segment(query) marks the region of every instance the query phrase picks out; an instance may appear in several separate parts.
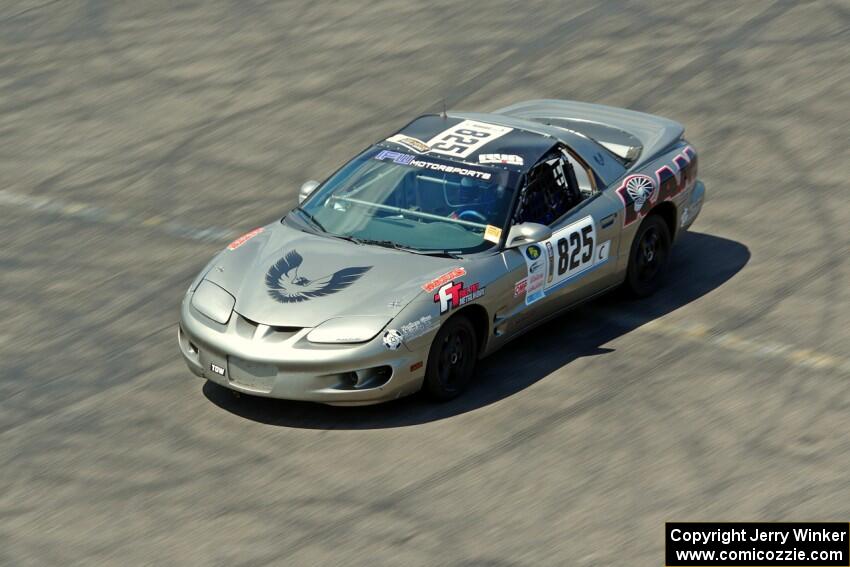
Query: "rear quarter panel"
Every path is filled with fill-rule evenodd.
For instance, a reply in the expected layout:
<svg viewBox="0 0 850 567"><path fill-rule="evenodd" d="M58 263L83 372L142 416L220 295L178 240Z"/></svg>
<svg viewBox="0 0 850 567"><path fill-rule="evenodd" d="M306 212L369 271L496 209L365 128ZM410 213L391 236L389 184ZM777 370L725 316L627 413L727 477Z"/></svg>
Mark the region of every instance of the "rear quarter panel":
<svg viewBox="0 0 850 567"><path fill-rule="evenodd" d="M698 170L698 157L696 151L687 140L681 139L653 160L630 172L611 186L622 205L622 236L620 243L618 268L625 273L632 243L642 220L651 213L673 206L673 230L671 236L677 239L683 224L683 213L691 193L696 185Z"/></svg>

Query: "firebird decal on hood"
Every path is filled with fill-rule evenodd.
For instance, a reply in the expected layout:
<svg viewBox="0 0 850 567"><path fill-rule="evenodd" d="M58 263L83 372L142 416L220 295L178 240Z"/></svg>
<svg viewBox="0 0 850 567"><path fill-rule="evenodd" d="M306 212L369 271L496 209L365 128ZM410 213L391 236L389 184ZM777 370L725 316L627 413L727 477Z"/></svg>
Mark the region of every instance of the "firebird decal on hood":
<svg viewBox="0 0 850 567"><path fill-rule="evenodd" d="M350 286L362 277L372 267L355 267L345 268L328 275L314 279L310 279L298 273L304 258L294 249L285 254L280 260L270 267L265 278L268 294L277 301L283 303L293 303L305 301L315 297L320 297L332 294Z"/></svg>

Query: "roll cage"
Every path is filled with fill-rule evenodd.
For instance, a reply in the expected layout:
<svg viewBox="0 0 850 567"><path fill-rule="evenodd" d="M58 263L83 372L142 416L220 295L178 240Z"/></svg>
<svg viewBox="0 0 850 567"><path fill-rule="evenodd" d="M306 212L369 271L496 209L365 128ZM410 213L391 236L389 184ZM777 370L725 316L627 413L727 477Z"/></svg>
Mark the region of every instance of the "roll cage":
<svg viewBox="0 0 850 567"><path fill-rule="evenodd" d="M542 156L520 179L519 188L515 195L506 223L502 228L503 236L499 248L503 250L506 236L513 225L525 222L532 222L552 226L582 203L600 193L599 180L594 171L573 154L565 145L558 143ZM578 182L581 174L583 183ZM577 176L576 167L580 168Z"/></svg>

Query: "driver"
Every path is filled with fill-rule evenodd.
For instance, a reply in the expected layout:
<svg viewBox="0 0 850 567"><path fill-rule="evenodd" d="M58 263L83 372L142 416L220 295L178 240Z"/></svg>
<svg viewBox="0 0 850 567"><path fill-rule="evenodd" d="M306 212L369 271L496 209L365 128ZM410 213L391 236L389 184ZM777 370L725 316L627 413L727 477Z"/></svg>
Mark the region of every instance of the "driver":
<svg viewBox="0 0 850 567"><path fill-rule="evenodd" d="M488 182L470 177L463 176L460 181L456 202L452 204L455 208L449 217L452 218L486 223L495 211L491 210L494 203L499 203L505 187L495 186Z"/></svg>
<svg viewBox="0 0 850 567"><path fill-rule="evenodd" d="M474 178L464 176L461 178L459 194L459 201L464 204L478 204L482 203L484 199L482 197L487 194L487 183Z"/></svg>

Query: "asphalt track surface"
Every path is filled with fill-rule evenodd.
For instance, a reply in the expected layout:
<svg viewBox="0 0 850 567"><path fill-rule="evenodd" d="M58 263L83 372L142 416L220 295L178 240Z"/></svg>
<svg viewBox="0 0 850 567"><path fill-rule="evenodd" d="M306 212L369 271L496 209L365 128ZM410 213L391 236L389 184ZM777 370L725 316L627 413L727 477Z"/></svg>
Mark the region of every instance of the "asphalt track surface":
<svg viewBox="0 0 850 567"><path fill-rule="evenodd" d="M665 520L847 520L850 516L850 310L848 306L850 59L850 5L846 2L393 2L127 1L26 0L0 3L0 499L0 565L662 565ZM188 374L174 340L178 302L195 272L231 237L286 213L302 180L325 176L353 153L445 99L451 109L488 110L528 98L565 98L600 102L669 116L686 124L709 195L703 214L676 251L665 292L640 304L607 297L546 325L486 361L471 392L455 402L433 406L417 398L370 408L337 408L233 396Z"/></svg>

